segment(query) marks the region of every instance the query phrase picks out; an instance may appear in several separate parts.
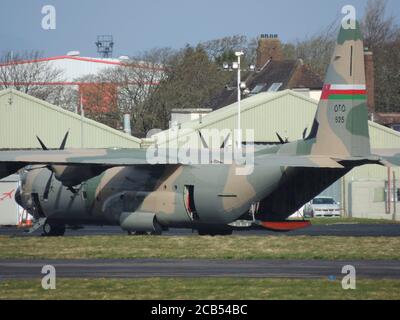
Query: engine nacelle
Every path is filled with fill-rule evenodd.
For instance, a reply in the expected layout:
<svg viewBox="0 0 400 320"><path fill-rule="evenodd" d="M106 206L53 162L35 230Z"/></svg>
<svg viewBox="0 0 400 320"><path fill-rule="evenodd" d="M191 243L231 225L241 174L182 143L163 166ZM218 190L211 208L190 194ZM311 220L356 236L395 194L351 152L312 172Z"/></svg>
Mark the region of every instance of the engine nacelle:
<svg viewBox="0 0 400 320"><path fill-rule="evenodd" d="M54 173L57 180L61 182L64 186L69 187L73 187L83 182L95 177L99 175L109 168L109 167L101 165L88 166L68 165L69 166L61 165L58 165L50 167Z"/></svg>
<svg viewBox="0 0 400 320"><path fill-rule="evenodd" d="M162 231L160 226L157 220L155 213L146 212L140 211L133 212L123 212L120 217L120 225L123 230L134 232L150 232L159 233Z"/></svg>

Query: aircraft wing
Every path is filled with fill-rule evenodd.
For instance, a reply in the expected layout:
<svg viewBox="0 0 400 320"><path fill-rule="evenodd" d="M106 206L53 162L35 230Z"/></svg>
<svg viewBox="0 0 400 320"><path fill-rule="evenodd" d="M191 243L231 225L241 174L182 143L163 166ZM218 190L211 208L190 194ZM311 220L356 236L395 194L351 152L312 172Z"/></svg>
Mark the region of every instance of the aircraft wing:
<svg viewBox="0 0 400 320"><path fill-rule="evenodd" d="M179 161L173 151L169 152L161 149L156 156L149 154L146 149L70 149L66 150L4 151L0 152L0 178L5 177L28 165L44 165L51 169L56 173L56 177L63 182L63 176L75 176L74 182L78 179L87 179L97 175L109 168L117 166L148 165L180 165L190 164L189 162ZM343 168L338 162L326 156L296 156L273 154L266 154L268 155L256 156L255 163L271 166L308 167ZM207 150L202 150L202 152L210 152Z"/></svg>
<svg viewBox="0 0 400 320"><path fill-rule="evenodd" d="M31 165L40 164L45 165L86 166L90 165L117 166L146 165L159 164L163 165L172 164L191 164L180 160L176 157L174 152L169 153L161 149L159 154L152 158L148 156L146 149L69 149L63 150L5 151L0 151L0 167L16 165ZM328 156L304 155L266 154L256 157L255 162L266 165L273 166L306 167L335 168L342 168L338 161Z"/></svg>
<svg viewBox="0 0 400 320"><path fill-rule="evenodd" d="M66 186L73 186L100 174L109 168L119 166L148 164L146 156L146 150L140 149L69 149L67 150L45 150L23 151L4 151L0 152L0 179L14 173L28 165L42 165L46 166L54 172L57 178Z"/></svg>
<svg viewBox="0 0 400 320"><path fill-rule="evenodd" d="M0 151L0 179L16 172L20 169L28 165L44 165L53 171L57 179L67 186L73 186L98 175L110 168L120 166L147 165L186 165L191 163L177 160L176 153L160 149L156 156L150 157L147 149L70 149L66 150L4 151ZM343 161L365 161L383 164L380 160L400 165L400 152L394 156L382 158L356 158L338 159L328 156L306 155L269 154L257 155L254 159L254 165L296 167L329 168L343 168ZM210 152L207 150L201 152ZM210 163L219 163L211 161Z"/></svg>
<svg viewBox="0 0 400 320"><path fill-rule="evenodd" d="M11 151L0 151L0 163L7 162L15 162L29 164L45 164L68 165L81 165L90 164L94 165L98 164L117 165L121 166L139 164L148 164L145 149L69 149L65 150L55 150Z"/></svg>

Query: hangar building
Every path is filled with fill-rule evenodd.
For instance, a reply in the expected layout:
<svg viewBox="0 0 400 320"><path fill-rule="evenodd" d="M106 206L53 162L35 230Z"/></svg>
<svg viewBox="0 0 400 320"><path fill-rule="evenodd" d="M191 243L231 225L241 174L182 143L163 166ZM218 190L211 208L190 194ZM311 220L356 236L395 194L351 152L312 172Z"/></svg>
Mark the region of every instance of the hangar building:
<svg viewBox="0 0 400 320"><path fill-rule="evenodd" d="M61 142L65 134L69 129L70 133L66 148L110 148L114 147L123 148L139 148L141 140L97 122L68 111L39 99L12 89L0 91L0 150L9 149L38 149L40 146L36 138L36 134L51 148L56 148Z"/></svg>
<svg viewBox="0 0 400 320"><path fill-rule="evenodd" d="M292 90L285 90L278 92L264 92L242 100L241 107L242 112L241 119L243 134L245 134L245 130L254 128L254 138L256 144L274 144L279 143L276 132L290 141L301 139L305 128L311 129L318 102ZM344 215L355 217L394 219L400 220L400 215L395 212L400 210L399 205L400 185L396 179L396 187L393 187L393 172L398 180L400 176L400 169L389 169L376 165L368 165L353 170L342 179L330 187L324 194L332 196L342 204ZM207 129L235 129L237 121L237 103L229 105L191 121L184 122L167 130L157 134L148 139L143 139L143 145L148 145L156 142L161 145L172 142L179 137L180 142L183 135L191 135L190 140L201 146L200 137L197 131ZM369 126L371 141L371 148L400 148L400 134L391 129L370 121ZM391 195L388 202L388 190ZM389 182L391 187L387 190Z"/></svg>
<svg viewBox="0 0 400 320"><path fill-rule="evenodd" d="M136 148L140 147L141 140L109 127L78 115L16 90L8 89L0 92L0 150L17 149L37 149L41 148L35 136L39 135L49 148L58 148L66 132L70 131L66 148L110 148L114 147L125 148ZM15 225L21 221L21 216L26 215L18 206L14 200L14 195L19 183L18 175L12 175L0 181L0 225Z"/></svg>

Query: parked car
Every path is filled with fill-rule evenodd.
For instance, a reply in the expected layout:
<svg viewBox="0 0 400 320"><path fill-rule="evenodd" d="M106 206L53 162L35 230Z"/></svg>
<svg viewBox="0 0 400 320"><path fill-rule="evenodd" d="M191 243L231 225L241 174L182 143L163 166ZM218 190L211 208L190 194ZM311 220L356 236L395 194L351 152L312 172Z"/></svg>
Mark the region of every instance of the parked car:
<svg viewBox="0 0 400 320"><path fill-rule="evenodd" d="M332 197L316 197L304 206L304 217L341 217L341 212L340 203L336 202Z"/></svg>

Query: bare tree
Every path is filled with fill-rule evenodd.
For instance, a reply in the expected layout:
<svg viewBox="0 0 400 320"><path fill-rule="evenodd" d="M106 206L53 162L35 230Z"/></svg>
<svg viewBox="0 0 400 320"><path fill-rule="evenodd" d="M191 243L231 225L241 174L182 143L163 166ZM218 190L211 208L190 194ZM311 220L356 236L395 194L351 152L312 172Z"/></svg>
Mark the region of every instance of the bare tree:
<svg viewBox="0 0 400 320"><path fill-rule="evenodd" d="M136 135L144 135L148 130L152 129L153 121L150 121L154 118L153 114L152 106L145 103L165 76L164 63L170 59L171 50L162 48L163 49L153 49L143 53L121 66L114 69L109 69L101 75L103 81L118 84L118 108L121 120L123 114L130 114L133 131Z"/></svg>
<svg viewBox="0 0 400 320"><path fill-rule="evenodd" d="M386 0L369 0L367 4L364 17L362 23L364 38L364 43L366 47L373 52L375 72L375 107L377 111L390 112L400 112L400 75L399 71L400 59L400 28L395 24L394 17L388 13Z"/></svg>
<svg viewBox="0 0 400 320"><path fill-rule="evenodd" d="M210 40L199 44L205 51L212 60L216 60L226 52L238 50L247 47L247 37L242 35L232 35L234 36L229 36L218 39Z"/></svg>
<svg viewBox="0 0 400 320"><path fill-rule="evenodd" d="M48 61L43 61L40 52L36 51L17 53L9 51L2 54L0 58L0 88L3 89L12 88L34 96L43 100L47 100L51 95L60 90L60 88L56 85L51 83L62 81L62 71L53 67Z"/></svg>
<svg viewBox="0 0 400 320"><path fill-rule="evenodd" d="M245 55L242 59L242 65L246 66L247 65L255 62L256 58L256 51L258 43L258 38L249 38L243 35L235 35L231 36L227 36L222 38L206 41L199 44L199 45L207 54L212 62L217 63L215 64L220 65L224 62L231 62L236 59L234 52L242 49L245 53Z"/></svg>
<svg viewBox="0 0 400 320"><path fill-rule="evenodd" d="M78 101L81 94L84 104L85 115L90 118L115 128L121 128L122 121L124 113L130 115L134 134L144 136L146 132L152 128L154 115L152 105L145 103L156 87L164 77L165 72L163 62L168 60L170 55L170 49L161 48L145 52L134 58L125 61L121 66L108 68L95 75L89 75L75 80L80 83L80 94L75 88L75 94L71 92L72 95L78 96Z"/></svg>
<svg viewBox="0 0 400 320"><path fill-rule="evenodd" d="M309 65L312 70L322 77L324 77L328 65L336 42L337 28L337 22L336 19L327 28L303 40L295 42L294 44L286 44L283 46L285 55L293 59L302 59L305 63Z"/></svg>
<svg viewBox="0 0 400 320"><path fill-rule="evenodd" d="M382 44L395 40L398 30L394 23L394 17L391 15L387 16L387 0L369 0L366 7L365 15L362 21L362 27L364 39L364 45L368 47L371 51L381 47Z"/></svg>

